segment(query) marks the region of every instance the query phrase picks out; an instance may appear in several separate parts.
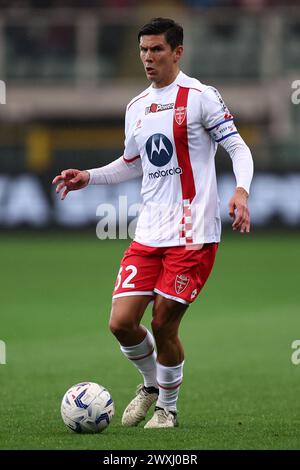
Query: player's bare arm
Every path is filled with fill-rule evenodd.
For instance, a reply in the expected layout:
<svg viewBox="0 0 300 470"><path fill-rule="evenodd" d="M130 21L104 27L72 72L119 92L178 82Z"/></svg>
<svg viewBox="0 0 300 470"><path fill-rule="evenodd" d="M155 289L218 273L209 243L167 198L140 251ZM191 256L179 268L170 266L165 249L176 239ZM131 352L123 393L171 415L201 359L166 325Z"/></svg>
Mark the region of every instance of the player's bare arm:
<svg viewBox="0 0 300 470"><path fill-rule="evenodd" d="M52 184L57 184L56 191L58 194L62 191L61 195L61 199L64 200L67 195L70 191L78 190L83 188L87 186L89 182L90 176L89 172L84 170L72 169L68 169L62 171L60 175L58 175L53 179Z"/></svg>
<svg viewBox="0 0 300 470"><path fill-rule="evenodd" d="M250 233L250 215L247 203L249 195L245 189L241 187L237 187L234 194L229 203L229 215L233 218L233 222L232 226L233 230L240 230L241 233Z"/></svg>

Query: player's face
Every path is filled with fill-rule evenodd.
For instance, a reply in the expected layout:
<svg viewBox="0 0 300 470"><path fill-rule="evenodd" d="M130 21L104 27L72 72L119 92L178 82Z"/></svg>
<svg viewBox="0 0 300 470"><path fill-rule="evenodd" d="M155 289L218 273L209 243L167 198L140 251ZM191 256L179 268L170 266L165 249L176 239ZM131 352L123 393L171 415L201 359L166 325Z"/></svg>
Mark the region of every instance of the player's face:
<svg viewBox="0 0 300 470"><path fill-rule="evenodd" d="M169 85L175 79L178 72L178 62L183 52L183 47L179 46L173 50L172 50L170 45L166 42L165 35L161 34L162 35L145 35L140 37L140 56L145 69L147 78L153 83L155 87L160 88Z"/></svg>

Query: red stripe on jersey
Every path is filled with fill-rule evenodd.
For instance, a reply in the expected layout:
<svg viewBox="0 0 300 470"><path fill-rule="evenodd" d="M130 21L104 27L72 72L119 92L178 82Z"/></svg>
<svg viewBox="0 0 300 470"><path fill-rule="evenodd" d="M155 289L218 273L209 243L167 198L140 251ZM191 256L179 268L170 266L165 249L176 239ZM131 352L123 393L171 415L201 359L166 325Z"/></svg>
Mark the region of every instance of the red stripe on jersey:
<svg viewBox="0 0 300 470"><path fill-rule="evenodd" d="M128 159L123 156L124 161L127 163L131 163L137 159L141 157L139 156L140 155L136 156L130 159Z"/></svg>
<svg viewBox="0 0 300 470"><path fill-rule="evenodd" d="M133 101L133 102L129 104L127 110L129 110L132 105L139 100L147 96L148 96L149 92L144 95L140 97L139 97Z"/></svg>
<svg viewBox="0 0 300 470"><path fill-rule="evenodd" d="M191 203L196 193L193 173L190 159L188 143L187 120L187 99L188 101L189 88L181 87L179 86L175 104L173 126L174 138L178 162L179 166L183 169L180 175L182 190L182 195L184 200L187 200Z"/></svg>

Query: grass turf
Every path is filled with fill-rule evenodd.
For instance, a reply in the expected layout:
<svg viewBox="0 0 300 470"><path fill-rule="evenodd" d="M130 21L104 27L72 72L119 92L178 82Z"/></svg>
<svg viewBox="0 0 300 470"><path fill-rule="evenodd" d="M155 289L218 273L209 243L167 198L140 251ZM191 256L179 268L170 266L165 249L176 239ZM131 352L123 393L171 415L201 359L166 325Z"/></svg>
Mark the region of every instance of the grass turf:
<svg viewBox="0 0 300 470"><path fill-rule="evenodd" d="M120 422L123 409L131 398L140 379L137 371L120 354L118 344L107 329L112 289L126 241L100 241L91 236L67 233L58 235L41 234L31 236L27 234L2 235L0 239L1 269L1 301L0 339L5 341L7 348L7 365L0 365L0 400L1 406L0 449L275 449L300 449L299 391L300 367L291 363L291 341L300 338L300 306L299 277L300 250L298 234L253 234L249 237L233 234L224 236L212 275L198 300L190 307L183 320L181 333L186 355L184 382L179 397L180 428L168 430L144 430L142 426L131 429L121 427ZM79 435L69 432L60 418L60 401L66 389L73 384L86 380L102 383L111 391L117 411L109 428L101 435ZM148 309L144 323L149 326L151 313Z"/></svg>

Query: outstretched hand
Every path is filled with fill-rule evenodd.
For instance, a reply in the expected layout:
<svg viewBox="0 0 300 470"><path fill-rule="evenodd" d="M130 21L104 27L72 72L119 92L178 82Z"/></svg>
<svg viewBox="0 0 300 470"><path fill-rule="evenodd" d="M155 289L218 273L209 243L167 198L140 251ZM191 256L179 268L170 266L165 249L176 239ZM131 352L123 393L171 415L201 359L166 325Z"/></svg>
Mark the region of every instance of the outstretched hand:
<svg viewBox="0 0 300 470"><path fill-rule="evenodd" d="M56 191L58 194L62 189L63 191L61 194L61 199L64 200L67 195L70 191L78 190L83 188L87 186L89 181L90 176L87 171L83 171L76 169L68 169L62 171L60 175L58 175L53 179L52 184L57 184Z"/></svg>
<svg viewBox="0 0 300 470"><path fill-rule="evenodd" d="M250 215L249 210L247 205L248 195L247 191L244 188L238 187L235 192L229 203L229 215L233 218L233 222L232 226L233 230L240 230L241 233L250 233Z"/></svg>

